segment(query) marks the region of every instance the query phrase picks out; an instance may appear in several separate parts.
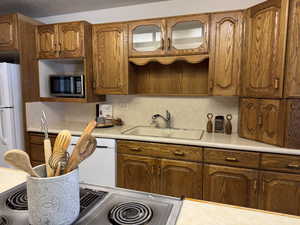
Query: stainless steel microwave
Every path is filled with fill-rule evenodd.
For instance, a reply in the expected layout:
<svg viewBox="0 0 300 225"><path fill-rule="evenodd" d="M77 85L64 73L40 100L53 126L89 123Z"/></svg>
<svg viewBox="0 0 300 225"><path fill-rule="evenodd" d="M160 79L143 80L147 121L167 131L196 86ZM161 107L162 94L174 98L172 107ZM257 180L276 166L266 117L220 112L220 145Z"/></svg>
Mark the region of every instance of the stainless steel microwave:
<svg viewBox="0 0 300 225"><path fill-rule="evenodd" d="M84 75L80 74L74 74L70 75L50 75L49 77L50 89L50 93L52 96L61 97L83 97L85 96L84 85Z"/></svg>

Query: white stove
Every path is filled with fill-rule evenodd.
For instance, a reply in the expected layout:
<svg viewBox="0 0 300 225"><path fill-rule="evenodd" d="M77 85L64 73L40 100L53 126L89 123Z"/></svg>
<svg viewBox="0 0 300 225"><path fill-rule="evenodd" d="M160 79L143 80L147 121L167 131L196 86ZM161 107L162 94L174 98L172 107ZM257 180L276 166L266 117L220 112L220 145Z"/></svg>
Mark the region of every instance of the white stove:
<svg viewBox="0 0 300 225"><path fill-rule="evenodd" d="M80 202L81 208L79 217L73 225L175 225L183 202L180 199L171 197L134 191L118 188L81 184L80 195ZM0 225L29 225L28 218L26 185L25 183L0 194Z"/></svg>

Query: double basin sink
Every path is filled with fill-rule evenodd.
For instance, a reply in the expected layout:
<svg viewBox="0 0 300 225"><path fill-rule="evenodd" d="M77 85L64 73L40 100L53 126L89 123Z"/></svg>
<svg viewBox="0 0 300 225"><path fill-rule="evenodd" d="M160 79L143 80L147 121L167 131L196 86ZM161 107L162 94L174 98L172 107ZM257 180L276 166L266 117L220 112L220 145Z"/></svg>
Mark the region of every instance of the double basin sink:
<svg viewBox="0 0 300 225"><path fill-rule="evenodd" d="M165 138L183 139L196 140L200 140L204 134L204 130L185 129L173 128L159 128L147 126L135 126L137 127L130 128L122 131L122 134L140 136L160 137Z"/></svg>

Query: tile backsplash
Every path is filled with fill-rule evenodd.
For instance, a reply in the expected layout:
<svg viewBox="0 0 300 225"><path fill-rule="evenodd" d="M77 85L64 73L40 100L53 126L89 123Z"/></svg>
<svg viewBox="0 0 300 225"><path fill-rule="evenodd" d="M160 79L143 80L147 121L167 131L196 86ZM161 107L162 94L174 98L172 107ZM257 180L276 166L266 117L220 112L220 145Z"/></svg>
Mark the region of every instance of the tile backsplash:
<svg viewBox="0 0 300 225"><path fill-rule="evenodd" d="M122 95L118 96L108 95L106 103L113 105L113 116L122 118L126 125L150 125L152 115L158 113L164 115L166 110L169 110L172 116L172 126L178 128L202 129L206 129L207 118L206 115L210 112L214 114L214 116L221 115L232 114L233 116L232 122L233 126L233 132L237 132L238 110L238 97L162 97L142 96L130 95L126 96ZM85 104L79 103L27 103L27 119L28 127L35 127L40 125L40 112L42 109L46 112L51 128L51 123L56 124L62 122L70 122L74 121L81 122L85 122L91 119L95 118L95 107L96 103L89 103ZM159 122L163 125L163 121Z"/></svg>

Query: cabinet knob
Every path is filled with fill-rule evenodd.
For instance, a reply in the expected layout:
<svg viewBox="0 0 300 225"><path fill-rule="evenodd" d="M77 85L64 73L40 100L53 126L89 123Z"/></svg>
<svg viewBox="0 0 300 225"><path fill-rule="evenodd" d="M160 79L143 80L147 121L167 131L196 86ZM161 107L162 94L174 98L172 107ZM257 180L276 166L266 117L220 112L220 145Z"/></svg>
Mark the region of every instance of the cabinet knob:
<svg viewBox="0 0 300 225"><path fill-rule="evenodd" d="M225 157L225 160L231 162L238 162L239 160L237 158L233 157Z"/></svg>
<svg viewBox="0 0 300 225"><path fill-rule="evenodd" d="M131 151L138 152L142 151L143 150L139 147L135 148L130 148Z"/></svg>
<svg viewBox="0 0 300 225"><path fill-rule="evenodd" d="M174 151L173 154L176 156L183 156L186 154L184 152L180 151L176 150L178 151Z"/></svg>

